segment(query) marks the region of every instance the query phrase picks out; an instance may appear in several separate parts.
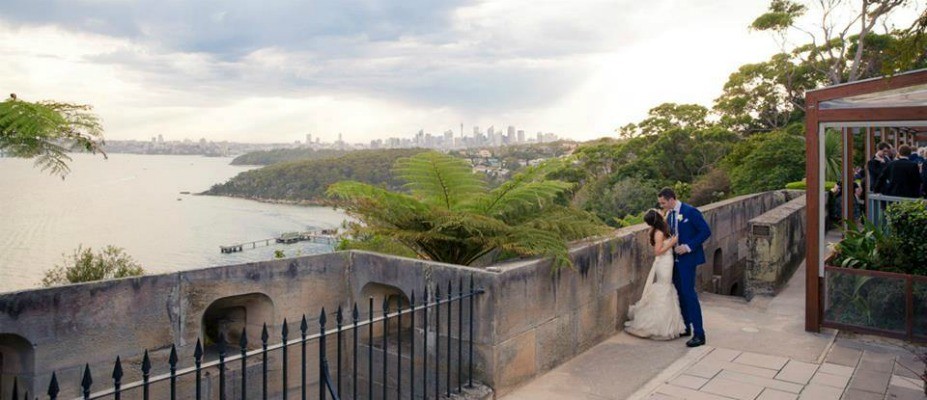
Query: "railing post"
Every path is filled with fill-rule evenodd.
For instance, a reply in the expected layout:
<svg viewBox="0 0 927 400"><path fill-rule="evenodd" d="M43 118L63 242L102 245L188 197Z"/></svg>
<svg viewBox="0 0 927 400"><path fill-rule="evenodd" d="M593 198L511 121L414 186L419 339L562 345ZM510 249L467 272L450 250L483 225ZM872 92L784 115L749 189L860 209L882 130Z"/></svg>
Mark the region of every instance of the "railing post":
<svg viewBox="0 0 927 400"><path fill-rule="evenodd" d="M18 385L18 381L17 377L14 376L13 380L12 393L12 400L19 400ZM2 393L0 393L0 396L2 396Z"/></svg>
<svg viewBox="0 0 927 400"><path fill-rule="evenodd" d="M436 284L435 295L435 374L434 376L435 380L435 400L439 399L440 395L440 350L441 346L440 341L440 301L441 299L440 284Z"/></svg>
<svg viewBox="0 0 927 400"><path fill-rule="evenodd" d="M402 366L402 347L401 343L402 337L402 318L403 306L400 299L397 308L397 379L397 399L401 399Z"/></svg>
<svg viewBox="0 0 927 400"><path fill-rule="evenodd" d="M428 316L428 290L427 285L425 286L423 300L423 338L422 345L423 349L422 353L423 365L422 369L423 383L423 399L427 400L428 396L428 361L427 346L428 342L427 337L427 331L429 327Z"/></svg>
<svg viewBox="0 0 927 400"><path fill-rule="evenodd" d="M201 367L203 354L203 350L200 339L198 338L196 343L194 352L195 372L195 396L196 400L201 400L201 374L202 372Z"/></svg>
<svg viewBox="0 0 927 400"><path fill-rule="evenodd" d="M353 400L357 400L358 396L358 387L357 383L358 375L358 345L359 325L358 327L359 319L359 311L356 301L353 306L352 316L353 322L353 350L352 354L353 360L353 373L352 386Z"/></svg>
<svg viewBox="0 0 927 400"><path fill-rule="evenodd" d="M262 343L262 399L267 400L268 396L268 346L269 334L267 328L266 321L263 325L261 337Z"/></svg>
<svg viewBox="0 0 927 400"><path fill-rule="evenodd" d="M326 316L324 307L323 307L320 314L319 321L320 328L319 347L319 377L320 375L319 384L319 400L326 400L326 384L328 384L325 372L326 368L326 338L325 334ZM341 396L339 392L337 396Z"/></svg>
<svg viewBox="0 0 927 400"><path fill-rule="evenodd" d="M243 327L242 330L239 343L241 360L241 399L244 400L247 398L247 346L248 342L247 337L246 327Z"/></svg>
<svg viewBox="0 0 927 400"><path fill-rule="evenodd" d="M459 276L457 309L458 313L458 348L457 357L458 355L457 364L457 380L458 386L457 391L458 393L462 392L462 352L463 330L463 308L462 306L464 289L463 282L463 278Z"/></svg>
<svg viewBox="0 0 927 400"><path fill-rule="evenodd" d="M168 362L169 362L170 382L170 396L171 400L176 400L176 382L177 374L176 376L177 364L179 360L176 351L176 345L172 345L171 350Z"/></svg>
<svg viewBox="0 0 927 400"><path fill-rule="evenodd" d="M308 322L305 314L303 314L300 326L301 338L301 400L307 400L307 375L306 377L307 361L306 351L307 343L306 339L308 328Z"/></svg>
<svg viewBox="0 0 927 400"><path fill-rule="evenodd" d="M388 333L389 309L390 311L388 296L384 296L383 305L383 338L382 342L383 346L382 352L383 356L382 371L383 369L382 378L382 386L383 400L386 400L388 392L387 383L388 377L387 373L388 369L388 355L387 351L388 345L387 341Z"/></svg>
<svg viewBox="0 0 927 400"><path fill-rule="evenodd" d="M468 388L473 388L473 344L474 340L473 333L474 311L474 299L475 295L474 286L474 278L472 274L470 275L469 292L469 327L468 325L469 333L468 337L469 341L468 346L469 350L468 361Z"/></svg>
<svg viewBox="0 0 927 400"><path fill-rule="evenodd" d="M339 398L343 396L342 391L342 366L343 362L342 355L342 346L343 338L342 329L344 320L343 315L342 307L340 304L336 313L337 339L337 356L338 360L336 374L337 372L337 393Z"/></svg>
<svg viewBox="0 0 927 400"><path fill-rule="evenodd" d="M226 400L226 383L225 374L226 370L225 361L226 352L227 348L226 334L223 332L219 332L218 353L219 351L219 363L218 367L219 375L219 400Z"/></svg>
<svg viewBox="0 0 927 400"><path fill-rule="evenodd" d="M372 400L373 396L373 345L373 330L374 308L374 301L373 297L369 297L368 302L368 308L369 313L368 328L368 391L367 398Z"/></svg>
<svg viewBox="0 0 927 400"><path fill-rule="evenodd" d="M146 349L144 354L142 363L141 367L143 379L143 399L148 400L149 398L149 384L151 365L148 350Z"/></svg>
<svg viewBox="0 0 927 400"><path fill-rule="evenodd" d="M452 356L452 339L451 335L452 329L452 280L448 280L447 307L447 326L446 330L447 338L447 352L446 383L446 396L450 398L452 385L451 380L451 372L452 364L451 360Z"/></svg>
<svg viewBox="0 0 927 400"><path fill-rule="evenodd" d="M415 359L415 338L416 334L415 329L415 317L416 307L415 292L414 289L411 293L410 304L411 308L410 317L411 318L410 325L411 326L410 333L410 399L415 400L415 367L414 363Z"/></svg>
<svg viewBox="0 0 927 400"><path fill-rule="evenodd" d="M287 320L285 317L281 331L282 343L282 397L287 400L288 387L287 381L288 376L287 369L287 349L288 329L288 325Z"/></svg>

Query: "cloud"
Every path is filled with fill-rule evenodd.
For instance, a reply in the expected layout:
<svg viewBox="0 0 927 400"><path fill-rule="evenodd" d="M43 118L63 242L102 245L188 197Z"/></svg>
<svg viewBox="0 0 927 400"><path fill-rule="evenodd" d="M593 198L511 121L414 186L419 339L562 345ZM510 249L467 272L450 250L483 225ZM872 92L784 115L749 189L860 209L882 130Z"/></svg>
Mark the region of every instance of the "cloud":
<svg viewBox="0 0 927 400"><path fill-rule="evenodd" d="M0 84L23 94L95 104L112 137L144 137L164 131L244 138L260 129L272 133L253 140L269 141L302 136L306 131L333 136L340 130L361 140L416 131L421 127L439 132L458 124L509 125L567 134L598 135L643 116L647 109L663 101L696 101L710 104L727 75L740 64L768 57L773 50L745 34L748 21L766 7L763 3L728 0L707 3L676 0L591 0L571 2L544 0L465 1L289 0L262 2L251 0L32 0L0 2Z"/></svg>

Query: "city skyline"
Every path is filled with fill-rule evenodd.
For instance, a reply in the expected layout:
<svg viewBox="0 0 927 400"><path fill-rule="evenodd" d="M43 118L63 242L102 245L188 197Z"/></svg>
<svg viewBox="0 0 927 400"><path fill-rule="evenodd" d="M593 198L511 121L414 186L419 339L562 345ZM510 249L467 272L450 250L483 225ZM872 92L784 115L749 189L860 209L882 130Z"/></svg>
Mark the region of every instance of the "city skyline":
<svg viewBox="0 0 927 400"><path fill-rule="evenodd" d="M29 101L46 99L91 104L102 119L107 139L144 140L160 133L255 143L296 141L308 133L332 140L340 133L364 142L423 130L439 134L463 121L469 126L488 126L507 121L523 124L526 134L541 130L579 141L614 135L615 128L643 119L649 109L665 102L694 103L710 107L730 74L743 64L764 61L781 49L772 34L750 31L747 26L768 7L768 0L720 0L709 2L658 0L649 2L592 0L567 3L552 1L479 1L473 0L346 3L328 0L261 2L249 0L163 3L152 0L46 0L0 3L0 87Z"/></svg>

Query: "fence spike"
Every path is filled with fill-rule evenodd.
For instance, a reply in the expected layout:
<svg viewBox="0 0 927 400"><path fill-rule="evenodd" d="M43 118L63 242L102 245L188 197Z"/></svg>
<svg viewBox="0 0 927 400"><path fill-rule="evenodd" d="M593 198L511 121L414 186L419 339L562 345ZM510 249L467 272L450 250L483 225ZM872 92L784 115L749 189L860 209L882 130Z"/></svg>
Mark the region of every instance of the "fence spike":
<svg viewBox="0 0 927 400"><path fill-rule="evenodd" d="M51 399L56 399L58 394L60 390L55 371L53 372L50 383L48 388L47 393Z"/></svg>
<svg viewBox="0 0 927 400"><path fill-rule="evenodd" d="M194 353L194 357L196 361L200 361L202 358L203 354L203 350L200 339L198 337L197 340L195 347Z"/></svg>
<svg viewBox="0 0 927 400"><path fill-rule="evenodd" d="M18 391L18 381L17 377L13 377L12 395L12 399L17 400L19 396Z"/></svg>
<svg viewBox="0 0 927 400"><path fill-rule="evenodd" d="M122 377L124 376L124 372L122 367L121 364L121 359L118 355L114 366L114 367L112 375L113 380L117 382L121 381Z"/></svg>
<svg viewBox="0 0 927 400"><path fill-rule="evenodd" d="M281 335L284 341L287 339L289 332L287 319L285 317L284 319L281 331Z"/></svg>
<svg viewBox="0 0 927 400"><path fill-rule="evenodd" d="M150 373L151 367L151 363L148 350L146 348L143 358L141 366L141 369L144 375L148 375Z"/></svg>
<svg viewBox="0 0 927 400"><path fill-rule="evenodd" d="M303 314L302 317L300 326L300 330L304 337L307 332L309 327L307 319L305 314Z"/></svg>
<svg viewBox="0 0 927 400"><path fill-rule="evenodd" d="M353 321L355 321L355 322L359 320L359 311L356 301L353 306L352 317Z"/></svg>
<svg viewBox="0 0 927 400"><path fill-rule="evenodd" d="M179 360L177 354L176 347L177 346L172 344L171 351L169 357L168 362L171 368L176 368L177 363Z"/></svg>
<svg viewBox="0 0 927 400"><path fill-rule="evenodd" d="M323 307L320 314L319 321L320 326L323 328L323 332L326 324L327 320L325 309L324 307Z"/></svg>
<svg viewBox="0 0 927 400"><path fill-rule="evenodd" d="M342 307L340 304L336 312L336 324L340 327L343 323L344 319L343 318Z"/></svg>
<svg viewBox="0 0 927 400"><path fill-rule="evenodd" d="M242 329L241 336L239 341L239 345L240 349L246 349L248 343L246 329L244 326Z"/></svg>
<svg viewBox="0 0 927 400"><path fill-rule="evenodd" d="M86 363L81 383L81 385L83 392L85 398L89 397L91 385L92 385L93 381L89 367L89 363Z"/></svg>
<svg viewBox="0 0 927 400"><path fill-rule="evenodd" d="M264 344L266 344L269 339L269 335L266 322L264 322L262 330L261 339Z"/></svg>

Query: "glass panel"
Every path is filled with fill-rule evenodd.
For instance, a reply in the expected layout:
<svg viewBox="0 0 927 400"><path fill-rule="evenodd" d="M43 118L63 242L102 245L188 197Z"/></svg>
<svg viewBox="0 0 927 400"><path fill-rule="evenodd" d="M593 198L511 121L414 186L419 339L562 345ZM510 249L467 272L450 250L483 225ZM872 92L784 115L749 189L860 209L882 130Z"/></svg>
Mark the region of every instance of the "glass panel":
<svg viewBox="0 0 927 400"><path fill-rule="evenodd" d="M923 281L915 281L913 285L914 299L914 313L913 334L927 339L927 282Z"/></svg>
<svg viewBox="0 0 927 400"><path fill-rule="evenodd" d="M889 278L845 273L837 271L827 270L826 278L825 321L870 328L894 331L905 334L905 279Z"/></svg>
<svg viewBox="0 0 927 400"><path fill-rule="evenodd" d="M868 108L907 107L922 106L927 106L927 84L923 84L903 88L835 99L827 101L821 102L819 106L820 109L835 109Z"/></svg>

